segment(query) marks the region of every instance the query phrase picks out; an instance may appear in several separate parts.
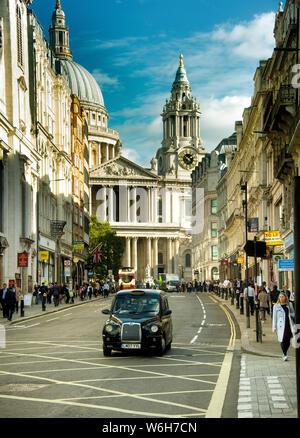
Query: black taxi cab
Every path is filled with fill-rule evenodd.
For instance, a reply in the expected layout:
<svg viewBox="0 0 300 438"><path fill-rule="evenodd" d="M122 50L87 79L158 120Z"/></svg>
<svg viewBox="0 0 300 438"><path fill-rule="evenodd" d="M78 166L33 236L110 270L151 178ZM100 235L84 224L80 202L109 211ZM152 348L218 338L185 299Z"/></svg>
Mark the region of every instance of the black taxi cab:
<svg viewBox="0 0 300 438"><path fill-rule="evenodd" d="M159 355L163 355L166 350L171 347L172 339L172 320L167 298L165 292L159 290L137 289L120 291L115 295L112 302L111 309L105 309L101 312L109 316L102 330L103 344L103 352L104 356L110 356L112 350L123 351L127 351L131 350L141 351L145 350L152 351Z"/></svg>

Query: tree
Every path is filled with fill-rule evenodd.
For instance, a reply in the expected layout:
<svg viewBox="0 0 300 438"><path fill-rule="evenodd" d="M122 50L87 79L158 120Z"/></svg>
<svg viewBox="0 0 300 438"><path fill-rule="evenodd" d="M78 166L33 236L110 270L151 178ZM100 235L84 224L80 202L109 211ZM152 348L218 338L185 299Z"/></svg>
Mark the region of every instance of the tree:
<svg viewBox="0 0 300 438"><path fill-rule="evenodd" d="M102 223L99 222L96 216L90 216L89 245L90 249L88 257L88 264L93 264L93 257L92 253L99 244L102 243L101 251L102 251L101 259L102 259L100 264L94 266L94 271L101 279L105 279L108 274L108 270L112 270L116 279L118 276L118 271L122 263L122 257L125 249L124 238L117 236L115 231L112 230L110 225L108 222Z"/></svg>

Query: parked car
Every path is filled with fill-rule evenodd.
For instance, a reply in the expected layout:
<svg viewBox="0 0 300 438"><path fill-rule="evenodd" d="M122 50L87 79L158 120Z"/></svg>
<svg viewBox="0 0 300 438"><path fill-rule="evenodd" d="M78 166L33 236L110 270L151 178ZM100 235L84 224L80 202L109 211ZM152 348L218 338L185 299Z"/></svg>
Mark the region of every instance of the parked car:
<svg viewBox="0 0 300 438"><path fill-rule="evenodd" d="M112 302L111 309L105 309L101 312L109 316L102 330L103 342L103 352L104 356L110 356L112 350L123 351L136 350L141 351L145 350L154 351L159 355L163 355L167 348L171 348L172 338L172 320L167 298L166 294L162 291L158 290L135 289L118 292L115 296Z"/></svg>

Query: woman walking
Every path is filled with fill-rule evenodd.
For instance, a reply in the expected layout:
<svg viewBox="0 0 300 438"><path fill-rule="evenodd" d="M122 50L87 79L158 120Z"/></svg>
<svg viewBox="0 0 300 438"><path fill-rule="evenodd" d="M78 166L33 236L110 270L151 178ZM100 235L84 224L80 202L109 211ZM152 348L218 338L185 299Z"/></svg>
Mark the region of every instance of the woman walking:
<svg viewBox="0 0 300 438"><path fill-rule="evenodd" d="M278 297L278 301L273 307L273 312L272 325L273 333L277 333L278 342L280 342L283 354L283 360L287 362L288 358L287 353L290 346L290 341L292 337L294 332L293 327L293 320L292 320L295 316L293 307L290 304L288 298L285 294L281 292Z"/></svg>

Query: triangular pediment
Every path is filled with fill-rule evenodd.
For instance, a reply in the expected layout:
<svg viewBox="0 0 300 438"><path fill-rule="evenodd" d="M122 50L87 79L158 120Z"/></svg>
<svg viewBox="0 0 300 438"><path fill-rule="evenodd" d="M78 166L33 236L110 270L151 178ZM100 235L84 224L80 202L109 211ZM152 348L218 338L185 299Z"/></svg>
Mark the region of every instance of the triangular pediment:
<svg viewBox="0 0 300 438"><path fill-rule="evenodd" d="M90 169L90 178L104 178L129 179L133 178L144 179L148 179L158 180L159 178L155 173L150 170L146 169L122 156L119 156L104 163L96 166Z"/></svg>

